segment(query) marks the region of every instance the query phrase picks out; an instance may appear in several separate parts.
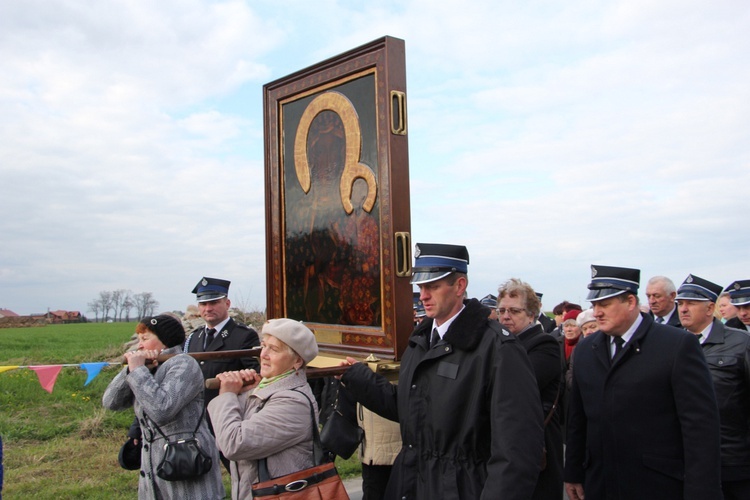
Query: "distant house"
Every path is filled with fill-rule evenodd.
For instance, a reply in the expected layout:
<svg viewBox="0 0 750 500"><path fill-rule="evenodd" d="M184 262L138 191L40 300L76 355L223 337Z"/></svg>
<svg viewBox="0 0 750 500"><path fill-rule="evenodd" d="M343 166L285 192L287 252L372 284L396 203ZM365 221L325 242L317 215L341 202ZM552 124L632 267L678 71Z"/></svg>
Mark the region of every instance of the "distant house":
<svg viewBox="0 0 750 500"><path fill-rule="evenodd" d="M53 323L72 323L81 321L81 313L78 311L70 311L59 310L55 311L49 311L48 316L49 320Z"/></svg>
<svg viewBox="0 0 750 500"><path fill-rule="evenodd" d="M12 311L7 309L0 309L0 318L20 317L19 316L19 315Z"/></svg>

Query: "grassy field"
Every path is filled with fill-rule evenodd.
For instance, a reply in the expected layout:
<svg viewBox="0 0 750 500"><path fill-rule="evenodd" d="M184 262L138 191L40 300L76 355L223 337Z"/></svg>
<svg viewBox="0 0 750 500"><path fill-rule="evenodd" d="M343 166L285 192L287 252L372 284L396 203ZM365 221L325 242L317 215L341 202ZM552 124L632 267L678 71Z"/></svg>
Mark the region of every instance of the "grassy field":
<svg viewBox="0 0 750 500"><path fill-rule="evenodd" d="M64 367L58 377L52 395L42 389L35 373L27 368L0 373L0 432L4 445L5 484L2 493L4 500L35 498L40 499L132 499L137 497L138 472L122 470L117 463L117 454L133 417L132 411L114 412L102 409L100 397L120 367L107 367L85 388L86 372L76 367ZM0 365L40 365L111 361L118 357L134 331L135 323L61 325L30 328L0 329ZM336 460L341 477L358 475L360 471L356 456L347 461ZM229 478L225 471L225 485L229 493Z"/></svg>

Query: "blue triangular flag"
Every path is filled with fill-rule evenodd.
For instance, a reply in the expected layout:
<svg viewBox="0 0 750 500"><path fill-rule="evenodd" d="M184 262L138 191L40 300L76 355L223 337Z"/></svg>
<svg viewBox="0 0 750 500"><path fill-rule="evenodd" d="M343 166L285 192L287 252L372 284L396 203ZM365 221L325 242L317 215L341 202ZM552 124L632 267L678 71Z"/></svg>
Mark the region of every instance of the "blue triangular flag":
<svg viewBox="0 0 750 500"><path fill-rule="evenodd" d="M82 363L81 366L83 368L87 371L88 377L84 385L85 386L89 384L100 372L104 366L108 366L110 364L106 362L100 362L96 363Z"/></svg>

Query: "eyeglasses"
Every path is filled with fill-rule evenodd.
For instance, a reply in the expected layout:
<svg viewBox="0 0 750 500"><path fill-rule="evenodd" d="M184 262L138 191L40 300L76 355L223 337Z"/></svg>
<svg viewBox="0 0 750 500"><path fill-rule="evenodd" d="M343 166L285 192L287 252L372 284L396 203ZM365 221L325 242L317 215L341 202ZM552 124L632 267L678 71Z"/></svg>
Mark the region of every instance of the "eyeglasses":
<svg viewBox="0 0 750 500"><path fill-rule="evenodd" d="M502 316L503 314L504 316L507 311L510 315L518 315L526 311L526 309L518 308L514 308L510 307L512 308L497 308L496 310L498 314L498 315Z"/></svg>

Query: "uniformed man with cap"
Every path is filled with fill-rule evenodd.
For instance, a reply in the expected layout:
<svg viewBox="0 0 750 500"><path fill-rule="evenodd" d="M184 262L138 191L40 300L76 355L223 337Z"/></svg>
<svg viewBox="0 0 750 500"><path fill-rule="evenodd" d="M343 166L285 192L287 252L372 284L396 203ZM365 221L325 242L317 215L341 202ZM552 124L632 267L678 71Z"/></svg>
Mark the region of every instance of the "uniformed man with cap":
<svg viewBox="0 0 750 500"><path fill-rule="evenodd" d="M730 301L737 309L737 316L745 326L745 329L750 331L750 280L739 280L732 283L724 290L730 293Z"/></svg>
<svg viewBox="0 0 750 500"><path fill-rule="evenodd" d="M200 314L206 325L198 328L189 334L185 342L184 351L188 353L193 353L249 349L260 346L258 334L254 329L234 321L229 315L231 304L228 294L230 281L207 277L203 277L196 285L192 291L196 296ZM199 362L205 379L214 378L220 373L248 368L259 370L259 363L255 357L242 358L205 360ZM204 389L204 401L206 405L219 393L219 389ZM229 469L229 462L222 454L221 459L223 464ZM214 431L209 418L209 427Z"/></svg>
<svg viewBox="0 0 750 500"><path fill-rule="evenodd" d="M541 467L543 452L543 413L533 370L522 344L496 321L489 319L490 310L474 299L464 299L468 281L469 253L465 246L419 243L416 247L412 283L418 286L427 317L412 333L401 361L398 386L391 384L386 378L349 357L346 362L353 365L341 378L342 384L364 406L386 418L399 422L403 446L394 464L385 497L404 499L477 498L530 499Z"/></svg>
<svg viewBox="0 0 750 500"><path fill-rule="evenodd" d="M727 327L714 315L715 304L722 291L721 286L691 274L685 280L677 291L677 305L681 323L685 329L697 336L702 347L713 381L719 407L721 423L721 469L724 500L741 499L750 499L750 337L743 331Z"/></svg>
<svg viewBox="0 0 750 500"><path fill-rule="evenodd" d="M640 281L640 271L636 269L591 265L592 276L587 300L591 301L599 330L580 341L577 346L569 404L565 469L566 492L571 500L604 498L713 499L721 499L719 415L712 381L697 337L677 327L657 324L651 316L640 312L637 294Z"/></svg>
<svg viewBox="0 0 750 500"><path fill-rule="evenodd" d="M228 294L230 281L215 278L203 277L191 292L196 294L199 311L206 324L190 333L185 343L185 352L190 353L250 349L260 345L258 334L255 330L243 324L238 323L228 316L231 304ZM247 368L259 369L257 358L249 357L245 358L208 360L200 362L205 379L213 378L219 373ZM218 394L218 390L205 389L205 400L206 404Z"/></svg>

